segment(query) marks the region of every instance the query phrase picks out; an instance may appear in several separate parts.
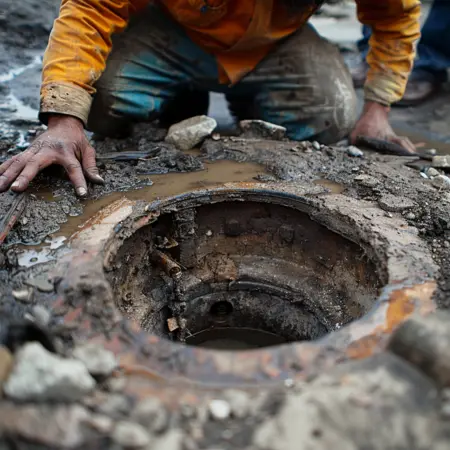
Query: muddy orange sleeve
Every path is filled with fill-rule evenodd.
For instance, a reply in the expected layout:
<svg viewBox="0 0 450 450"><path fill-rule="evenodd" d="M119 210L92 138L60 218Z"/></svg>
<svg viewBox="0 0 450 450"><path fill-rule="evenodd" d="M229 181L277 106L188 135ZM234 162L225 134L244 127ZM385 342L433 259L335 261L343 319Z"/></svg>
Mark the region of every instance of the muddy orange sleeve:
<svg viewBox="0 0 450 450"><path fill-rule="evenodd" d="M365 86L365 100L375 101L385 105L389 105L401 99L403 95L409 75L412 69L416 50L416 43L420 36L420 26L419 19L421 9L419 0L357 0L358 17L361 22L371 27L373 32L370 41L370 48L367 60L370 67Z"/></svg>
<svg viewBox="0 0 450 450"><path fill-rule="evenodd" d="M105 68L107 58L111 50L112 45L111 38L113 34L123 31L127 25L131 15L146 6L150 0L62 0L59 16L55 22L44 57L40 113L41 120L46 121L46 116L51 113L68 114L79 118L86 124L92 100L92 95L95 91L94 84L100 77Z"/></svg>

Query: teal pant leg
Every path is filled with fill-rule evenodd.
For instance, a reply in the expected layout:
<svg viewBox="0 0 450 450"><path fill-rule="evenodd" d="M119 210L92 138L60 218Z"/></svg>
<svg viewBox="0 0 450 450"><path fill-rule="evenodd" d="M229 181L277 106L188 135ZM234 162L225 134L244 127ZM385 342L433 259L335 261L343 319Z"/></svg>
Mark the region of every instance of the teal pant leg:
<svg viewBox="0 0 450 450"><path fill-rule="evenodd" d="M206 53L189 38L181 27L156 6L150 6L145 12L132 20L127 30L113 38L113 50L107 62L106 70L96 85L97 92L94 99L89 119L88 128L101 134L108 135L114 134L123 122L138 122L152 120L160 115L167 103L183 90L202 86L202 80L208 81L209 85L217 80L217 67L214 57Z"/></svg>

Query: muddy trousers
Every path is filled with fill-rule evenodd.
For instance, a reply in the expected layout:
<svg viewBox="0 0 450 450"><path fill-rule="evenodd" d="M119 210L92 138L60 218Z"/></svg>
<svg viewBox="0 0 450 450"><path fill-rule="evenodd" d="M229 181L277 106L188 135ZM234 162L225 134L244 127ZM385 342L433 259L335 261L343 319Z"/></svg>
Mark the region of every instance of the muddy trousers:
<svg viewBox="0 0 450 450"><path fill-rule="evenodd" d="M106 70L98 82L88 123L88 129L104 136L117 136L133 123L155 120L161 116L175 98L185 92L220 92L226 95L232 112L239 119L260 119L286 127L290 138L296 140L316 140L325 144L336 142L347 135L355 123L356 98L351 78L337 48L319 36L311 26L306 26L278 44L254 70L235 85L231 87L219 84L216 60L193 42L179 25L156 7L150 6L145 13L133 19L125 32L114 37L112 52L108 60ZM194 111L198 106L192 96L186 96Z"/></svg>

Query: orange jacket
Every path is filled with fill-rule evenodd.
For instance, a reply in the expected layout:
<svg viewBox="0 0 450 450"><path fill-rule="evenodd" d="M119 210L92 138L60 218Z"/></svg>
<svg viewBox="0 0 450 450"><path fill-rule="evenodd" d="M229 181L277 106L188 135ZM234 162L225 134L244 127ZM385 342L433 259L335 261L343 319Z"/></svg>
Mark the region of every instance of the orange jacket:
<svg viewBox="0 0 450 450"><path fill-rule="evenodd" d="M54 113L69 114L79 118L86 124L95 83L103 72L111 47L111 36L124 30L131 16L146 7L150 0L62 0L60 14L55 23L44 59L43 81L41 91L41 113ZM278 0L208 0L209 10L201 12L205 0L158 0L173 18L184 27L192 39L199 45L215 55L218 64L221 82L233 84L254 68L278 40L287 36L304 24L314 12L314 8L309 8L295 16L288 15ZM415 43L420 34L419 24L420 0L357 0L359 21L372 27L373 33L368 61L371 66L365 88L365 98L388 105L400 99L403 94L415 54Z"/></svg>

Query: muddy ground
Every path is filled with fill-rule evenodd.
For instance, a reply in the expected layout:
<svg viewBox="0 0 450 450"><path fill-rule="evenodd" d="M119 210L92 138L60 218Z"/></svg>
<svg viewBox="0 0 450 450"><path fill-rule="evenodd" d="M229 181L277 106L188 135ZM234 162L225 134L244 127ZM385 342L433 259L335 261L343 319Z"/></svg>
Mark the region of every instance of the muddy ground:
<svg viewBox="0 0 450 450"><path fill-rule="evenodd" d="M236 136L222 136L219 140L207 139L198 151L186 154L163 142L165 131L147 124L138 126L130 139L94 142L97 151L100 173L106 180L105 186L90 186L89 199L81 201L75 196L70 183L58 169L50 169L41 174L29 188L26 209L0 249L0 338L11 322L22 320L35 304L47 305L51 294L43 276L65 249L58 230L75 230L84 211L94 212L117 197L117 191L138 198L140 191L146 200L154 199L152 189L164 182L161 174L182 191L186 186L180 173L195 172L200 179L205 171L213 172L211 162L227 160L242 163L242 180L302 182L320 184L335 193L376 203L388 218L401 215L426 243L440 269L436 301L441 309L450 308L450 188L436 185L427 174L427 162L419 162L414 169L406 165L411 159L377 154L363 148L363 157L351 156L347 146L320 146L315 143L298 143L286 141L244 140ZM229 404L238 403L230 417L221 418L220 405L203 404L197 408L187 407L169 423L168 415L161 404L149 415L164 424L150 431L151 448L231 448L280 449L293 448L298 439L305 443L303 448L395 448L446 448L445 422L441 425L441 413L449 399L428 377L414 370L396 356L385 354L366 362L352 363L314 381L306 388L301 386L291 391L251 398L243 394L230 394ZM0 162L24 149L42 129L36 119L41 58L58 4L55 0L27 0L14 4L8 0L0 0ZM5 437L5 448L85 448L87 437L79 430L79 423L87 408L96 413L88 413L92 428L108 430L110 417L117 421L129 420L127 399L112 388L106 388L89 402L85 400L81 406L60 405L56 408L46 404L46 426L59 416L68 418L68 432L62 436L57 425L44 436L39 434L39 415L44 413L40 406L31 405L24 417L11 402L1 402L0 415L13 417L0 431ZM450 140L448 124L450 89L447 85L442 94L419 108L393 111L393 119L396 127L410 134L416 142L423 142L421 151L434 146L440 153L448 152ZM109 447L106 439L92 448L141 448L115 435L115 447ZM0 217L7 213L16 196L8 193L0 195ZM220 181L235 181L237 166L224 165ZM368 411L378 408L391 414L391 434L381 413L375 421ZM24 298L23 293L31 276L34 280L34 298ZM348 405L348 418L353 417L351 428L341 418L347 414L335 413L343 404ZM298 429L293 417L304 417L309 413L310 424ZM27 261L23 262L24 245L39 246ZM339 389L343 373L354 373L345 388ZM131 437L150 445L138 428ZM117 161L117 152L129 152L126 161ZM27 439L39 442L38 447L27 447ZM17 435L21 436L17 447L12 443ZM450 340L442 331L442 343Z"/></svg>

